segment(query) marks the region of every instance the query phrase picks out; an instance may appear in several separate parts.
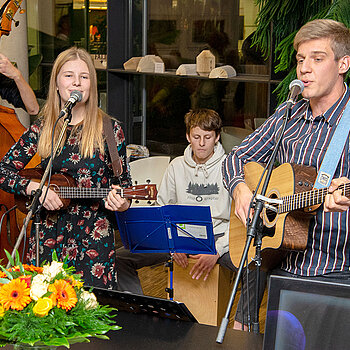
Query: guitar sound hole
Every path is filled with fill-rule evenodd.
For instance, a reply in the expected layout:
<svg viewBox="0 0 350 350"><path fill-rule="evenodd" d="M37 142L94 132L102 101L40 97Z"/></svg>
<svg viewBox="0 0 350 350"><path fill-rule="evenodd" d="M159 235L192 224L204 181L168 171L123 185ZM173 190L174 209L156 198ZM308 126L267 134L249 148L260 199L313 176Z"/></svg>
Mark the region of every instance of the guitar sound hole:
<svg viewBox="0 0 350 350"><path fill-rule="evenodd" d="M275 226L271 227L268 227L264 226L263 228L263 232L262 236L265 237L265 236L272 237L274 236L275 232Z"/></svg>

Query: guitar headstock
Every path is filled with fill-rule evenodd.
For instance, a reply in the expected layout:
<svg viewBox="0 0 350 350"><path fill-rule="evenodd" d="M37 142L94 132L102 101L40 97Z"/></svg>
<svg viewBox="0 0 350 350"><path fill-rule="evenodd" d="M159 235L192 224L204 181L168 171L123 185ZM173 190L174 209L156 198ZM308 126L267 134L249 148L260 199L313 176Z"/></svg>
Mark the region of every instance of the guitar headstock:
<svg viewBox="0 0 350 350"><path fill-rule="evenodd" d="M154 184L146 184L144 185L135 185L131 187L127 188L123 190L122 196L126 198L144 200L156 200L157 196L157 192L156 185Z"/></svg>

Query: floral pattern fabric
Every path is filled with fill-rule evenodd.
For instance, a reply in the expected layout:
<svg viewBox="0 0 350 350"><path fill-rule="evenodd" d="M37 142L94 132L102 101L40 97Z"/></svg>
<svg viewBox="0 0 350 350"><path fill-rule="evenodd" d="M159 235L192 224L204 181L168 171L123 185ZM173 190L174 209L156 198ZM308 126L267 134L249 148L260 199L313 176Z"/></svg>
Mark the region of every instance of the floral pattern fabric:
<svg viewBox="0 0 350 350"><path fill-rule="evenodd" d="M114 229L116 225L114 213L104 208L104 199L71 199L68 208L53 212L42 209L40 213L41 221L39 233L39 244L40 262L51 260L52 253L54 249L61 260L68 256L68 264L75 266L77 272L81 274L86 285L112 289L116 287ZM92 158L83 158L79 151L79 132L72 134L72 127L68 126L66 140L61 152L53 161L52 172L70 175L75 181L77 187L92 188L109 188L112 182L127 188L132 185L126 161L126 149L124 135L120 125L115 120L113 128L119 155L122 162L123 172L119 179L114 178L109 152L106 143L104 155L97 149ZM36 121L22 136L19 140L9 151L0 163L0 188L8 192L19 194L25 194L29 180L25 179L18 174L36 153L41 127L40 121ZM33 224L29 242L28 261L35 264L36 250L35 229ZM41 165L44 170L49 160L45 159Z"/></svg>

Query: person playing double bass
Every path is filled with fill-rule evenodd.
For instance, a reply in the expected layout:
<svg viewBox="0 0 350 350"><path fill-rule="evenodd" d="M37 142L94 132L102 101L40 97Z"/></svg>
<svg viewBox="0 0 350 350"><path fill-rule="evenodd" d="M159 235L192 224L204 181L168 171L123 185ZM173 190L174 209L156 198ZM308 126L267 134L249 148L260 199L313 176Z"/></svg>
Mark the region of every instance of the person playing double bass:
<svg viewBox="0 0 350 350"><path fill-rule="evenodd" d="M39 110L39 106L35 95L31 87L24 78L21 73L10 61L6 56L0 53L0 96L7 101L17 108L22 108L27 111L30 115L34 115L38 114Z"/></svg>

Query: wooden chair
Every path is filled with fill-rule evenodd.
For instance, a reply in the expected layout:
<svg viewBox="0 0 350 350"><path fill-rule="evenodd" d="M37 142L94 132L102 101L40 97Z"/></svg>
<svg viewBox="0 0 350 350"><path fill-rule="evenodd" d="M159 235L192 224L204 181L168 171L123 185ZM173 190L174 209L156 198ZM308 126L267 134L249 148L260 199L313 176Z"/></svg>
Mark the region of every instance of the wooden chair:
<svg viewBox="0 0 350 350"><path fill-rule="evenodd" d="M170 161L170 156L153 156L136 160L129 163L131 177L134 185L139 184L145 184L149 183L156 184L158 190L165 171ZM146 206L154 204L155 201L137 200L133 201L131 206Z"/></svg>

